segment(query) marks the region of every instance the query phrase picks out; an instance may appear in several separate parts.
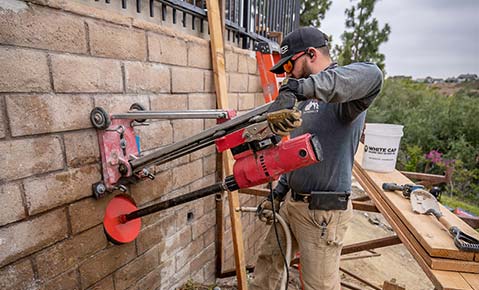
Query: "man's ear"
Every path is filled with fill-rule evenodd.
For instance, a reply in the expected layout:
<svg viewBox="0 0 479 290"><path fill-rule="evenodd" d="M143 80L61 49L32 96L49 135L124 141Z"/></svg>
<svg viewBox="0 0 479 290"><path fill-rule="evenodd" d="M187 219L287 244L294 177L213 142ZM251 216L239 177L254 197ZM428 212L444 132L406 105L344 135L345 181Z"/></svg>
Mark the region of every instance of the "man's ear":
<svg viewBox="0 0 479 290"><path fill-rule="evenodd" d="M308 54L310 58L313 58L315 56L315 52L314 49L308 49L307 55Z"/></svg>

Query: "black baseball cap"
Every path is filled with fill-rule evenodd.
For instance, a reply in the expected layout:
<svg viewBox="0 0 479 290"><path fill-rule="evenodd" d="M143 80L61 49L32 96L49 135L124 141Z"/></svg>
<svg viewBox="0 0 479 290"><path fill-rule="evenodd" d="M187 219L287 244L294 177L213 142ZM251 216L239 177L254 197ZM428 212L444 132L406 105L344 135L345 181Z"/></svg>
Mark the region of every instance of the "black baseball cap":
<svg viewBox="0 0 479 290"><path fill-rule="evenodd" d="M281 58L279 62L270 69L271 72L278 74L284 73L283 65L295 55L299 52L304 51L309 47L313 47L317 48L319 47L326 46L328 42L327 35L322 32L318 29L313 27L303 27L290 33L285 37L280 46L280 50Z"/></svg>

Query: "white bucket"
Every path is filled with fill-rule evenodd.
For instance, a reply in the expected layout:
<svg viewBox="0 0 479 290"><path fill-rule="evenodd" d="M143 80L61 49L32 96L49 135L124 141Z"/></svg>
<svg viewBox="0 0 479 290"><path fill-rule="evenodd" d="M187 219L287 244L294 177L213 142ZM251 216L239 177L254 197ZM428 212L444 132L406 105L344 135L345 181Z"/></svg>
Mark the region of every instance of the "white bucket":
<svg viewBox="0 0 479 290"><path fill-rule="evenodd" d="M362 167L365 169L380 172L392 172L395 168L399 148L400 140L403 135L403 126L401 125L367 123L365 128L364 153L362 163Z"/></svg>

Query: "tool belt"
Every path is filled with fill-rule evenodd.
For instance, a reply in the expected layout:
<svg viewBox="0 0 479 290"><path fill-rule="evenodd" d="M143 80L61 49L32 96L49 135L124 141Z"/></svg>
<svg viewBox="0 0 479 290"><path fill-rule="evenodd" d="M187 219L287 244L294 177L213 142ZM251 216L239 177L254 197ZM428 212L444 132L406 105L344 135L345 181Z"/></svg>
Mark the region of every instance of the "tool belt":
<svg viewBox="0 0 479 290"><path fill-rule="evenodd" d="M293 190L291 196L294 201L304 202L309 204L308 208L311 210L346 210L347 208L350 192L343 192L321 191L316 191L309 193L298 193Z"/></svg>

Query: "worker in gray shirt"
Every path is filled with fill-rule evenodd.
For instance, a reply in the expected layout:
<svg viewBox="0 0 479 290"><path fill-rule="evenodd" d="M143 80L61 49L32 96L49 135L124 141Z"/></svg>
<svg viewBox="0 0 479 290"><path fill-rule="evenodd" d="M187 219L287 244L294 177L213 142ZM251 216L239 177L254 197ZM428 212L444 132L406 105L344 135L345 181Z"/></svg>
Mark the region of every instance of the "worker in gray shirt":
<svg viewBox="0 0 479 290"><path fill-rule="evenodd" d="M324 159L313 165L296 170L281 177L271 196L259 205L258 210L268 218L272 218L261 209L279 209L279 214L288 224L292 234L293 254L299 250L302 275L305 290L313 290L340 289L339 260L345 234L352 215L352 205L350 200L352 168L360 137L365 120L366 110L381 90L383 78L382 73L376 65L371 63L355 63L344 66L339 66L331 60L326 35L315 28L310 27L299 29L287 35L281 45L281 60L270 70L275 74L286 73L288 77L287 83L282 85L278 96L269 108L270 112L281 110L297 110L301 112L302 124L288 120L278 120L270 123L271 129L278 134L283 135L290 133L292 138L307 133L315 134L321 143ZM260 249L255 269L255 276L250 285L251 290L274 290L278 287L283 269L284 259L280 251L273 226ZM279 237L284 251L285 244L284 235L278 226ZM284 198L290 190L292 195Z"/></svg>

